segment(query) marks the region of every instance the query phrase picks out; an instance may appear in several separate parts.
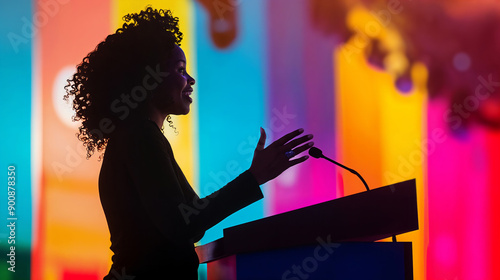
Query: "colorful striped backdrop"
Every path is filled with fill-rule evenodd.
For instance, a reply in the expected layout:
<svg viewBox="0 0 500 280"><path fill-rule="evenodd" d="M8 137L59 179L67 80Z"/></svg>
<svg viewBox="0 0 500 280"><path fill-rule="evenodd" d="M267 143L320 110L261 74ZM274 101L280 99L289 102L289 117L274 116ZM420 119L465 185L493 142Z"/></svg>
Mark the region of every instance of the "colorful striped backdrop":
<svg viewBox="0 0 500 280"><path fill-rule="evenodd" d="M179 18L184 37L182 45L188 60L188 70L197 79L192 110L188 116L173 117L179 135L165 129L180 165L201 196L208 195L249 167L261 125L268 133L268 142L301 126L315 135L315 143L328 155L359 171L372 188L412 178L417 179L420 230L399 236L399 241L413 241L415 279L499 279L500 273L495 268L500 242L494 238L499 235L500 132L475 124L462 131L453 131L444 117L448 104L445 99L429 99L426 87L427 71L425 65L418 63L411 67L412 90L404 94L397 90L391 75L368 64L362 52L346 57L339 46L356 43L351 41L343 42L336 34L328 35L314 27L309 18L307 2L298 0L131 1L119 0L20 0L0 3L0 95L0 163L2 183L6 187L8 165L16 167L16 273L9 271L9 227L0 226L0 279L66 280L102 279L110 267L109 235L97 192L97 180L100 164L95 157L86 161L82 145L75 137L77 124L71 122L72 111L62 99L65 83L83 57L110 33L121 25L123 15L141 10L147 5L169 9ZM331 199L363 191L363 186L356 177L321 160L310 159L305 164L292 168L264 187L265 198L228 218L208 231L200 243L204 244L221 237L223 228ZM7 225L7 188L0 195L0 219ZM366 20L366 11L358 7L350 11L351 23ZM200 280L205 278L205 266L200 267ZM221 23L216 16L228 19Z"/></svg>

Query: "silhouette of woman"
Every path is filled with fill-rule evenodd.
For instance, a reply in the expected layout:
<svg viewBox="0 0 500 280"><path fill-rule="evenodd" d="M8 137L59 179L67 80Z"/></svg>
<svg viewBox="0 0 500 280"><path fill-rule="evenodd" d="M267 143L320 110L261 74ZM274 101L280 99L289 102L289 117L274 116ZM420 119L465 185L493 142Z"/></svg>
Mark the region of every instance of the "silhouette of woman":
<svg viewBox="0 0 500 280"><path fill-rule="evenodd" d="M110 35L85 57L66 87L65 99L73 98L74 120L82 122L77 135L87 149L87 159L97 151L105 151L99 178L99 194L111 236L112 266L105 280L120 279L197 279L198 259L194 249L194 243L201 239L205 231L231 214L263 197L259 185L271 180L290 167L306 160L307 156L291 158L313 146L312 135L300 136L302 129L291 132L265 147L266 134L262 128L250 168L218 191L202 199L192 189L176 162L170 145L162 132L163 123L166 119L175 130L169 115L183 115L188 113L192 102L191 95L196 81L186 72L187 59L179 46L183 36L178 27L178 18L172 17L171 12L149 7L137 14L129 14L124 17L126 23L114 33Z"/></svg>

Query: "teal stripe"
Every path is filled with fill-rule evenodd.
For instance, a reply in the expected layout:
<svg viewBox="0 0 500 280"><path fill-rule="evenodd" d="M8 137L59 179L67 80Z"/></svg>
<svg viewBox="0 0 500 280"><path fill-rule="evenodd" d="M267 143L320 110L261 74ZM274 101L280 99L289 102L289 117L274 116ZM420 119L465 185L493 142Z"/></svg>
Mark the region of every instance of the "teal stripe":
<svg viewBox="0 0 500 280"><path fill-rule="evenodd" d="M265 63L266 35L263 31L265 22L265 0L232 1L238 4L239 25L238 36L230 47L222 50L216 48L210 37L207 13L200 5L196 4L196 31L197 71L198 75L196 87L199 103L199 122L200 195L204 196L209 194L250 167L253 152L259 136L259 127L264 125L265 103ZM221 237L224 228L261 218L264 214L263 207L263 199L231 216L208 231L200 243L204 244Z"/></svg>
<svg viewBox="0 0 500 280"><path fill-rule="evenodd" d="M7 171L8 165L14 165L16 173L16 203L15 212L18 219L15 228L16 245L16 278L10 279L18 279L25 278L29 274L30 266L31 227L32 221L31 210L31 168L30 163L31 155L31 74L32 34L25 32L31 32L27 27L27 22L31 21L32 7L32 1L26 0L18 1L3 1L0 8L0 93L2 102L0 102L0 199L0 262L5 265L6 261L7 248L13 244L7 244L9 232L7 217L8 217ZM20 270L22 274L17 273Z"/></svg>

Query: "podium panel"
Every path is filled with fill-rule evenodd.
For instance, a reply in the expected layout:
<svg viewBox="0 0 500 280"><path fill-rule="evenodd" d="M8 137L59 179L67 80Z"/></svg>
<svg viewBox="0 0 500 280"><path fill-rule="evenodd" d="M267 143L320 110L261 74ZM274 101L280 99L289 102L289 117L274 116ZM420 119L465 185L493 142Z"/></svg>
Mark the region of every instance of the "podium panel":
<svg viewBox="0 0 500 280"><path fill-rule="evenodd" d="M392 280L413 280L412 261L412 248L410 242L368 242L324 243L320 242L316 245L252 253L233 255L208 263L208 280L253 280L258 279L263 280L267 279L298 280L304 279L313 280L355 280L360 279L365 280L369 279Z"/></svg>
<svg viewBox="0 0 500 280"><path fill-rule="evenodd" d="M411 242L372 242L384 238L418 229L418 217L416 191L416 183L414 179L313 205L224 229L224 237L196 248L200 263L207 263L207 267L209 279L219 280L266 279L298 280L309 279L387 279L409 280L413 279L412 252Z"/></svg>

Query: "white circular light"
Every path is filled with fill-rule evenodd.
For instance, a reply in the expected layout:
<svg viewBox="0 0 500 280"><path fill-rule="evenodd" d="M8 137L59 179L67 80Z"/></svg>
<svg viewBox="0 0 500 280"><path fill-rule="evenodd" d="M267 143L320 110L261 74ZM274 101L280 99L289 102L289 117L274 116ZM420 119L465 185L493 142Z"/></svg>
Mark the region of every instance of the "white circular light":
<svg viewBox="0 0 500 280"><path fill-rule="evenodd" d="M66 66L59 71L56 76L53 85L52 92L53 104L56 114L61 122L68 126L72 128L78 127L78 123L72 121L72 117L74 116L74 112L72 108L73 99L72 95L67 101L63 100L63 96L66 94L66 90L64 88L67 84L67 79L70 79L76 70L74 66Z"/></svg>

